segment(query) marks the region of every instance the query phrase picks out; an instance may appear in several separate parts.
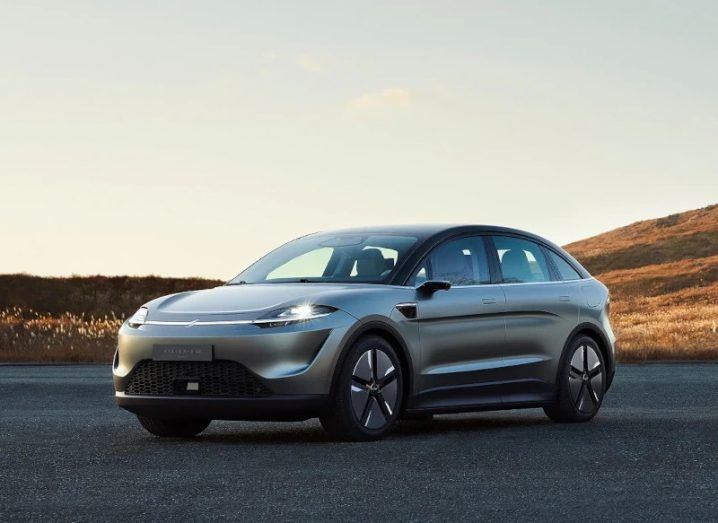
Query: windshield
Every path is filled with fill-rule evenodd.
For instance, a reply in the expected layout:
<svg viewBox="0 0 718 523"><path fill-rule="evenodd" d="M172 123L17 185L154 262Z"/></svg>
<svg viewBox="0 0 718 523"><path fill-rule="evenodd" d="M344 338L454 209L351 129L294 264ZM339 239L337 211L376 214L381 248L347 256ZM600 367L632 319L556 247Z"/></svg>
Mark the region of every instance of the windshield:
<svg viewBox="0 0 718 523"><path fill-rule="evenodd" d="M377 233L335 234L330 233L310 235L290 242L269 253L229 282L229 284L256 283L318 282L350 283L382 283L387 281L398 264L417 241L416 237Z"/></svg>

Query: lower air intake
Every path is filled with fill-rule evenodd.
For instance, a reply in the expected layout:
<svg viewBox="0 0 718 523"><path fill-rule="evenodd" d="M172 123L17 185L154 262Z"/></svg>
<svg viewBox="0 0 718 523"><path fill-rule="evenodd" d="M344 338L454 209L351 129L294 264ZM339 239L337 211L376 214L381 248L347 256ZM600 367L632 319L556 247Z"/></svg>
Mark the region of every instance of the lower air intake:
<svg viewBox="0 0 718 523"><path fill-rule="evenodd" d="M125 393L129 395L156 395L161 396L188 395L238 397L257 397L271 395L271 391L243 365L229 360L218 360L205 362L179 361L181 362L144 360L138 363L132 372Z"/></svg>

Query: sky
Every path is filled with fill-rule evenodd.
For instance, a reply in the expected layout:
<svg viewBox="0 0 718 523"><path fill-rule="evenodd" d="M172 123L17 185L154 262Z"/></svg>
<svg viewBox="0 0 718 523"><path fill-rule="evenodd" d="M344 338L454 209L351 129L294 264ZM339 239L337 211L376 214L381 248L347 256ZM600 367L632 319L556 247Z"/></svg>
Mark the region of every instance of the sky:
<svg viewBox="0 0 718 523"><path fill-rule="evenodd" d="M469 1L465 2L219 1L0 1L0 273L198 276L229 279L273 247L305 233L342 227L406 223L482 223L524 228L563 244L636 221L718 203L718 1Z"/></svg>

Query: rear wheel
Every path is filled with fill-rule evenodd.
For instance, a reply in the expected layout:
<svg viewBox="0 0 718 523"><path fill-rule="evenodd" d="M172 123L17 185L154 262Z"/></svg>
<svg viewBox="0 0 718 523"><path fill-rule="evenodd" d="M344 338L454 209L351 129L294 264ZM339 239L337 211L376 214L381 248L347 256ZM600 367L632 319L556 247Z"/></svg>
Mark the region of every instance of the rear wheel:
<svg viewBox="0 0 718 523"><path fill-rule="evenodd" d="M141 425L149 432L157 436L164 437L182 437L186 438L195 436L208 427L212 420L202 419L163 419L153 418L137 415L138 419Z"/></svg>
<svg viewBox="0 0 718 523"><path fill-rule="evenodd" d="M559 371L558 396L556 403L544 408L545 413L554 421L567 422L583 422L592 419L601 407L606 385L606 372L605 363L601 352L596 343L591 337L581 336L572 343L563 362L563 368Z"/></svg>
<svg viewBox="0 0 718 523"><path fill-rule="evenodd" d="M391 345L379 336L367 336L359 340L353 345L343 363L329 412L320 418L323 427L334 437L345 440L362 441L378 439L385 435L392 427L400 410L403 387L403 376L397 355Z"/></svg>

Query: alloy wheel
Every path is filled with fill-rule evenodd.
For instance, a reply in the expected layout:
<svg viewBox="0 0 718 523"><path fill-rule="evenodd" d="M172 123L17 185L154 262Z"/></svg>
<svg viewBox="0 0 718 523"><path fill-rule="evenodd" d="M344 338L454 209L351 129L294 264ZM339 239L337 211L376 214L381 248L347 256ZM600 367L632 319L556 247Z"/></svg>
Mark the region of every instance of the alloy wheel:
<svg viewBox="0 0 718 523"><path fill-rule="evenodd" d="M390 357L380 349L370 349L363 353L358 360L352 372L351 385L351 402L354 413L362 426L374 430L381 429L389 422L396 408L398 400L398 388L396 372Z"/></svg>
<svg viewBox="0 0 718 523"><path fill-rule="evenodd" d="M590 413L599 408L603 391L603 370L600 359L595 349L589 345L582 345L574 352L569 369L569 382L571 397L577 409L583 413Z"/></svg>

